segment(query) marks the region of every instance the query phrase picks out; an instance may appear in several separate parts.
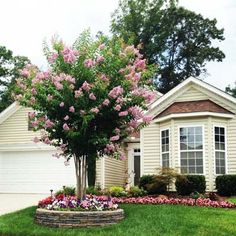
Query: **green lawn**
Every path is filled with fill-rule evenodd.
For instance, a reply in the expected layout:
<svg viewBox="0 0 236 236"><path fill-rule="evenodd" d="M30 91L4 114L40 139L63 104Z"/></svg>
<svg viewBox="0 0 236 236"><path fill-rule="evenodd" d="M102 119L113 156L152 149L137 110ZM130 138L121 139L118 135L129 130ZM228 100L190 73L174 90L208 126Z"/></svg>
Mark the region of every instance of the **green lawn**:
<svg viewBox="0 0 236 236"><path fill-rule="evenodd" d="M83 229L54 229L41 226L34 224L33 220L36 207L32 207L13 213L8 214L0 217L0 235L3 236L7 235L8 236L14 235L19 236L49 236L53 235L60 236L73 236L71 235L88 236L92 235L95 236L103 235L110 236L127 236L125 235L134 236L142 235L149 236L154 236L158 235L165 236L173 236L177 235L182 236L196 235L217 236L225 235L230 236L236 235L236 229L235 225L236 215L236 210L228 209L219 209L199 207L178 206L164 205L133 205L120 205L125 211L125 219L117 225L103 228Z"/></svg>
<svg viewBox="0 0 236 236"><path fill-rule="evenodd" d="M229 201L235 204L236 204L236 196L234 196L227 199L227 201Z"/></svg>

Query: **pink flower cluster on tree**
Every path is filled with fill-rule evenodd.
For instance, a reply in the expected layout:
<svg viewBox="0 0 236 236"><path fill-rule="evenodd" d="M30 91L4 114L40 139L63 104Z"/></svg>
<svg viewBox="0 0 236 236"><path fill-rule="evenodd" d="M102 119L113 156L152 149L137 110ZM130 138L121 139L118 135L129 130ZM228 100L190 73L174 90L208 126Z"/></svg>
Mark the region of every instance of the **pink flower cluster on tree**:
<svg viewBox="0 0 236 236"><path fill-rule="evenodd" d="M144 112L147 108L148 104L155 99L155 93L150 86L150 79L152 76L152 68L146 65L146 61L135 47L125 45L122 41L109 39L104 37L93 41L87 33L84 33L75 43L73 48L65 46L63 42L59 40L53 40L52 49L45 48L50 68L46 71L40 71L36 66L28 65L22 70L22 77L18 79L17 83L19 92L14 97L22 105L33 108L37 112L29 116L35 130L44 130L40 141L52 145L56 146L59 152L55 156L64 156L67 164L69 159L74 158L77 175L77 193L81 197L85 195L86 178L87 160L95 154L99 156L107 155L124 160L124 154L122 148L122 142L132 133L137 131L144 126L151 122L151 117L146 116Z"/></svg>

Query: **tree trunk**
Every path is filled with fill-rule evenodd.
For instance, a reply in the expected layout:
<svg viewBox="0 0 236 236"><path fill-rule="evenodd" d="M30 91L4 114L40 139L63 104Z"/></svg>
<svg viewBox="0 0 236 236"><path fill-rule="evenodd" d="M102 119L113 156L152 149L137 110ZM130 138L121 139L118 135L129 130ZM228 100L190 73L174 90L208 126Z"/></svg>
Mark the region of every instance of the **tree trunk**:
<svg viewBox="0 0 236 236"><path fill-rule="evenodd" d="M76 194L77 198L81 200L85 198L86 194L86 160L86 156L82 156L82 157L75 156L74 158L76 174Z"/></svg>

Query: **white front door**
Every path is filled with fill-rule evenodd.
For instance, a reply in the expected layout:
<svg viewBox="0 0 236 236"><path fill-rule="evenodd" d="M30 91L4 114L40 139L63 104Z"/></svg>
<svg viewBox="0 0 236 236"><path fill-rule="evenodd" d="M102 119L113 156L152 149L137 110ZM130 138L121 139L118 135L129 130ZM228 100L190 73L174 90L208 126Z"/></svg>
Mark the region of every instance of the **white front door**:
<svg viewBox="0 0 236 236"><path fill-rule="evenodd" d="M128 167L129 183L131 186L135 186L139 184L140 175L141 163L140 147L138 146L133 146L132 148L130 147L128 151Z"/></svg>

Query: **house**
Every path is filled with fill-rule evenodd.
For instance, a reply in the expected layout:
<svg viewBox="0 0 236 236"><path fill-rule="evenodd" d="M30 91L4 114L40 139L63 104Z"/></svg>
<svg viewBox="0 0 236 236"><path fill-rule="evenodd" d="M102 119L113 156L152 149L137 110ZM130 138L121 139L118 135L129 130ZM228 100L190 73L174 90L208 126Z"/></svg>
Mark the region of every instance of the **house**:
<svg viewBox="0 0 236 236"><path fill-rule="evenodd" d="M134 134L125 142L126 162L105 157L97 161L97 170L96 183L103 188L115 185L123 185L127 183L137 186L140 176L148 174L156 174L158 169L162 166L175 168L181 173L206 175L207 190L214 190L215 179L217 175L226 174L236 174L236 99L224 92L200 80L191 77L164 95L158 93L158 99L150 105L148 113L154 117L152 123L141 130L140 134ZM65 167L61 159L52 158L52 154L56 150L52 147L41 144L36 144L31 141L35 136L34 132L28 129L28 113L31 109L22 107L14 103L0 114L0 192L45 193L52 189L59 189L63 185L74 185L75 181L74 168L73 164Z"/></svg>
<svg viewBox="0 0 236 236"><path fill-rule="evenodd" d="M141 175L152 174L156 173L156 168L163 166L175 168L182 174L206 175L207 190L212 192L215 188L215 180L216 176L224 174L236 174L236 99L228 94L203 81L191 77L186 80L151 104L148 114L154 117L152 123L147 127L141 130L140 148L141 150Z"/></svg>
<svg viewBox="0 0 236 236"><path fill-rule="evenodd" d="M65 166L63 158L58 158L52 156L56 151L55 147L54 147L40 143L35 143L32 141L35 136L39 136L40 134L31 130L29 123L28 113L33 109L22 107L15 102L0 114L0 193L50 193L51 189L55 191L62 188L62 186L75 186L75 168L72 160L69 166ZM113 185L123 185L126 181L126 161L122 161L109 158L103 158L97 161L97 184L104 188Z"/></svg>

